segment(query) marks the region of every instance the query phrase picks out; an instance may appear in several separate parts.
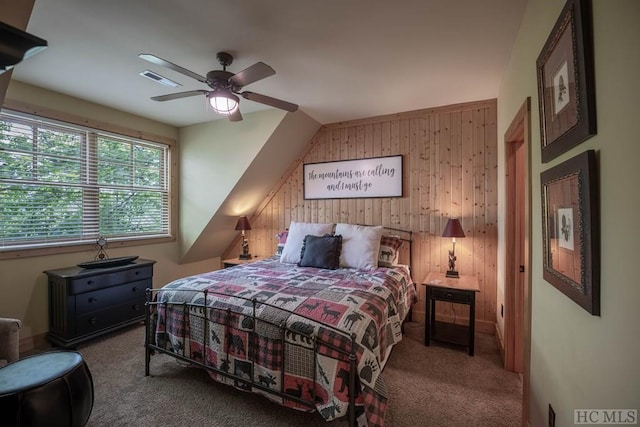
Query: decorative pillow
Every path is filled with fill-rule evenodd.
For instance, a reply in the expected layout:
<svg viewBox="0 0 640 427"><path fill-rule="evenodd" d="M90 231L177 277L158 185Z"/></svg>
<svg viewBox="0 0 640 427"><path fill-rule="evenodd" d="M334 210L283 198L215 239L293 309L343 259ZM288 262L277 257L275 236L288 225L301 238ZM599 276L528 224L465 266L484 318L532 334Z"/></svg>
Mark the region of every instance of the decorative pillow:
<svg viewBox="0 0 640 427"><path fill-rule="evenodd" d="M382 226L365 226L340 223L336 225L335 235L342 234L342 248L340 258L340 266L368 270L377 269L379 256L381 237L384 230Z"/></svg>
<svg viewBox="0 0 640 427"><path fill-rule="evenodd" d="M276 256L281 256L287 239L288 233L288 229L277 234L276 233L276 237L278 240L276 251Z"/></svg>
<svg viewBox="0 0 640 427"><path fill-rule="evenodd" d="M390 267L396 264L399 254L399 249L403 243L402 239L398 236L387 235L383 235L381 238L379 255L378 262L378 266L383 267Z"/></svg>
<svg viewBox="0 0 640 427"><path fill-rule="evenodd" d="M315 223L291 222L280 260L280 262L287 263L297 263L299 262L304 239L306 235L310 235L321 236L332 233L334 224L330 223Z"/></svg>
<svg viewBox="0 0 640 427"><path fill-rule="evenodd" d="M327 269L335 269L339 267L342 239L342 235L332 235L328 234L322 237L311 235L305 237L298 266L305 267L313 267Z"/></svg>

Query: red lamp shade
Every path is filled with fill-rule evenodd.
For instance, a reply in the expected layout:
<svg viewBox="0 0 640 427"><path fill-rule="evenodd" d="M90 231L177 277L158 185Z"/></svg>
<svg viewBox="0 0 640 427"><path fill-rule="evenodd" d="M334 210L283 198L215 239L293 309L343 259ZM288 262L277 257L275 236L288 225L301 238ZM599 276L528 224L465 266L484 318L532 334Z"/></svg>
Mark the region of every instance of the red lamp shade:
<svg viewBox="0 0 640 427"><path fill-rule="evenodd" d="M457 218L450 218L448 221L442 234L442 237L452 237L452 242L453 248L449 252L448 271L447 269L446 277L451 278L458 278L460 274L456 271L455 264L456 259L455 252L455 238L459 237L463 238L465 235L462 226Z"/></svg>
<svg viewBox="0 0 640 427"><path fill-rule="evenodd" d="M442 237L465 237L463 229L458 219L456 218L450 218L448 221L442 234Z"/></svg>
<svg viewBox="0 0 640 427"><path fill-rule="evenodd" d="M239 218L235 228L235 230L240 230L244 231L247 230L251 230L251 226L246 216L241 216Z"/></svg>
<svg viewBox="0 0 640 427"><path fill-rule="evenodd" d="M242 254L239 255L239 259L244 260L252 259L249 251L249 246L248 241L245 237L245 230L251 230L251 226L246 216L239 217L235 230L242 230Z"/></svg>

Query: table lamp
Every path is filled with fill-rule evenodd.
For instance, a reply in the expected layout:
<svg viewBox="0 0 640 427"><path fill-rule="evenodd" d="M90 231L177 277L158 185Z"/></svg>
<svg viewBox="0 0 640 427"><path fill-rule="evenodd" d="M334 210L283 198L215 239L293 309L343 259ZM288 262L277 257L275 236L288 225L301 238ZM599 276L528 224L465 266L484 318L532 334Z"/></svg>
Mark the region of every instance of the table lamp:
<svg viewBox="0 0 640 427"><path fill-rule="evenodd" d="M247 217L243 216L239 217L235 230L241 230L242 234L242 254L239 255L239 259L244 260L252 259L249 252L249 248L248 241L245 236L245 230L251 230L251 227Z"/></svg>
<svg viewBox="0 0 640 427"><path fill-rule="evenodd" d="M453 278L459 278L458 270L456 272L455 263L456 259L455 252L456 237L464 238L465 236L462 226L457 218L450 218L448 221L442 234L442 237L451 237L453 246L452 250L449 250L448 270L446 273L446 277Z"/></svg>

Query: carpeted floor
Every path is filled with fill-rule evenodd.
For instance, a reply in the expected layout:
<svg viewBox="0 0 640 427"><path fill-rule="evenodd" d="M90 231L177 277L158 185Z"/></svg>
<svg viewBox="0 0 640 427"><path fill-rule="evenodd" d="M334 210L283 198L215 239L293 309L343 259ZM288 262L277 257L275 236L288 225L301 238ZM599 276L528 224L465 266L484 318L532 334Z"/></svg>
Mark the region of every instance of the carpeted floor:
<svg viewBox="0 0 640 427"><path fill-rule="evenodd" d="M161 355L152 357L150 377L144 377L144 329L139 325L90 342L79 347L93 375L96 402L88 426L172 426L191 425L224 427L247 426L347 426L345 421L324 422L316 412L308 414L282 407L261 396L247 393L213 382L204 371L179 365L173 358ZM393 351L383 375L390 395L386 426L519 426L521 417L521 381L519 375L503 371L494 336L476 334L476 357L468 356L465 350L432 343L430 347L423 346L420 339L423 331L421 325L408 323L406 328L407 336Z"/></svg>

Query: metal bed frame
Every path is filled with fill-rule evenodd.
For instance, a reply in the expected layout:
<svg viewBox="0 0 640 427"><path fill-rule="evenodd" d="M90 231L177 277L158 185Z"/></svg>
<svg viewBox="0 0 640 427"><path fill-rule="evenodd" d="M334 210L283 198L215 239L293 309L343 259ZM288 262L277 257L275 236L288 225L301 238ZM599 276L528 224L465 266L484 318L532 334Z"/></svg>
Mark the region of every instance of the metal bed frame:
<svg viewBox="0 0 640 427"><path fill-rule="evenodd" d="M291 334L303 337L307 343L311 343L314 357L313 376L313 384L317 382L318 354L349 364L348 389L348 421L350 427L356 427L356 407L355 403L357 378L356 354L357 348L355 334L348 334L337 328L292 311L264 302L239 296L231 297L251 302L251 313L248 314L237 307L212 307L207 304L215 295L230 296L224 293L207 290L163 289L146 289L145 326L145 376L149 376L151 355L155 352L169 355L177 359L234 380L236 385L240 384L258 389L283 399L292 401L309 408L311 413L316 410L315 389L311 394L311 401L295 395L295 390L286 390L284 382L286 356L286 346L309 347L287 341L286 337ZM244 316L243 324L250 325L246 354L252 354L250 379L229 372L229 366L216 367L209 363L206 356L206 349L211 346L210 323L228 327L232 316ZM249 350L250 346L258 346L259 333L255 330L258 323L268 324L279 329L283 356L279 367L281 374L279 390L271 388L268 383L255 380L255 352ZM285 321L278 323L256 315L257 308L261 306L271 307L289 315L301 317L312 324L343 336L349 343L348 349L341 349L317 336L287 326ZM182 315L182 350L177 352L159 346L151 338L155 333L152 322L152 316L156 315L163 309L165 332L169 310L174 310ZM195 319L204 324L203 343L204 354L194 354L184 343L187 337L186 318ZM203 300L202 304L182 302L157 302L163 292L175 292L201 294ZM411 261L412 231L384 227L388 230L407 233L409 238L400 238L405 242L409 242L409 266ZM227 338L224 352L228 361L231 342ZM318 351L322 348L329 349L336 354L332 356L326 351ZM214 317L224 319L223 323L213 322ZM410 309L406 317L411 318Z"/></svg>

